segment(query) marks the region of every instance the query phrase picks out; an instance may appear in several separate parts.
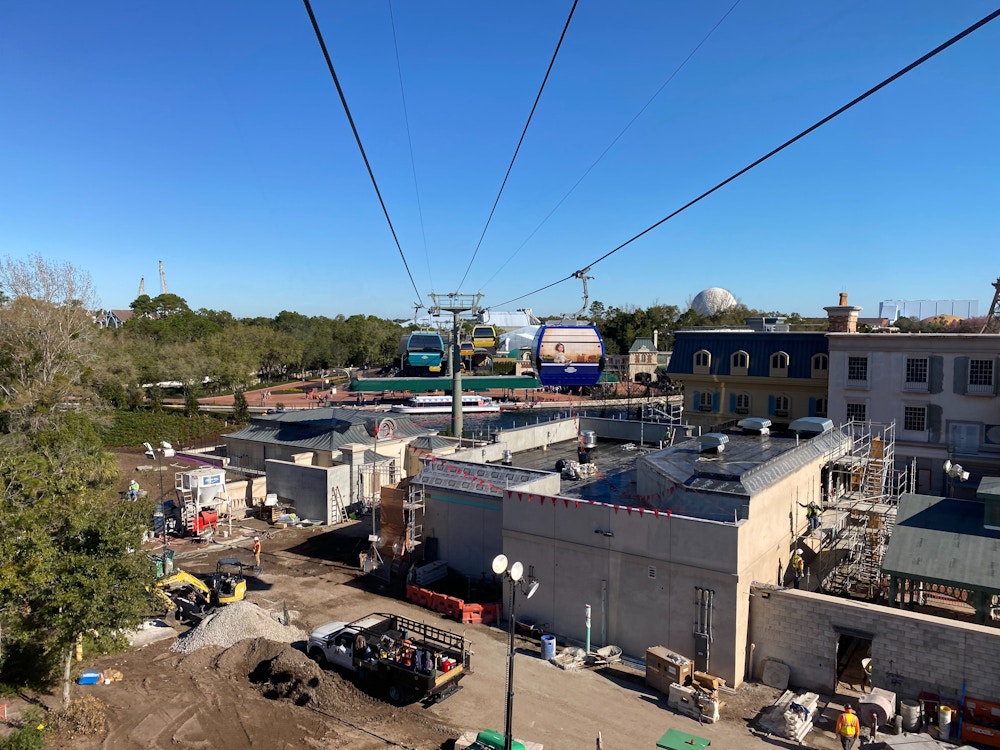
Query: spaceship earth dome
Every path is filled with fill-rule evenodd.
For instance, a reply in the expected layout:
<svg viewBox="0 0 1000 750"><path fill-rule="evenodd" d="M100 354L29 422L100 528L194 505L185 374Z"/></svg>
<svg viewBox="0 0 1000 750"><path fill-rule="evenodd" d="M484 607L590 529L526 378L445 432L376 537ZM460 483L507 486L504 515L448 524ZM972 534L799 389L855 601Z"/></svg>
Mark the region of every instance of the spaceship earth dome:
<svg viewBox="0 0 1000 750"><path fill-rule="evenodd" d="M692 301L692 309L697 313L702 316L708 317L737 305L737 301L734 295L726 289L716 287L712 287L699 292Z"/></svg>

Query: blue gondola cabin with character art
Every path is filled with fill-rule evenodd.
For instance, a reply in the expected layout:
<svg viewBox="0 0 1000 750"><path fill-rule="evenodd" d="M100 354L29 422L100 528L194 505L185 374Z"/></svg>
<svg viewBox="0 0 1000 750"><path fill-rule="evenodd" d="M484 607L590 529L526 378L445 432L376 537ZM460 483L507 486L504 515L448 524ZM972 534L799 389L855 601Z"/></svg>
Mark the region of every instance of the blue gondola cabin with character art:
<svg viewBox="0 0 1000 750"><path fill-rule="evenodd" d="M533 345L533 357L539 382L547 386L593 386L597 383L605 367L605 353L603 341L596 327L592 325L544 325L537 331Z"/></svg>

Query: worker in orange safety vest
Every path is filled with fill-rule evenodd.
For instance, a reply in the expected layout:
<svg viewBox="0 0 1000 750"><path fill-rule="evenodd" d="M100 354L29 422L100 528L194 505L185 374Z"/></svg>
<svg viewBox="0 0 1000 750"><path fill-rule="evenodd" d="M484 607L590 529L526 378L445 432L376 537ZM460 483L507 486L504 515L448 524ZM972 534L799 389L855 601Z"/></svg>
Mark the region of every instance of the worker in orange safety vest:
<svg viewBox="0 0 1000 750"><path fill-rule="evenodd" d="M860 721L851 706L847 706L844 711L838 719L836 726L836 732L840 739L843 750L851 750L856 742L860 732Z"/></svg>

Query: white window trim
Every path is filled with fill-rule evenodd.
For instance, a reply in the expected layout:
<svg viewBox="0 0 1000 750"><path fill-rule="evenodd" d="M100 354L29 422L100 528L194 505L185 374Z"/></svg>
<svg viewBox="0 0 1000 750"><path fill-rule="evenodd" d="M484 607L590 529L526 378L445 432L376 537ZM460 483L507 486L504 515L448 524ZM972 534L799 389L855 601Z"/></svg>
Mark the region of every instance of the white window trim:
<svg viewBox="0 0 1000 750"><path fill-rule="evenodd" d="M930 356L921 354L905 354L903 362L902 385L902 390L909 392L929 392L930 370ZM907 381L907 369L909 360L924 360L926 363L926 380L923 382L915 381L913 382Z"/></svg>
<svg viewBox="0 0 1000 750"><path fill-rule="evenodd" d="M790 357L785 351L778 351L771 354L768 361L769 365L769 375L772 377L787 377L788 371L790 364ZM774 365L775 358L783 355L785 364L783 367Z"/></svg>
<svg viewBox="0 0 1000 750"><path fill-rule="evenodd" d="M693 373L698 374L709 374L712 362L712 354L707 350L703 349L696 352L693 357L692 364ZM707 364L702 365L698 364L699 355L704 355L707 359Z"/></svg>
<svg viewBox="0 0 1000 750"><path fill-rule="evenodd" d="M924 435L928 432L929 412L928 404L924 402L908 402L904 401L902 405L902 415L900 424L902 427L902 431L910 435ZM921 430L906 429L906 408L922 408L924 411L924 428Z"/></svg>
<svg viewBox="0 0 1000 750"><path fill-rule="evenodd" d="M845 369L846 387L851 388L869 388L871 377L871 363L869 355L859 354L848 354L845 363ZM864 359L866 362L865 372L866 376L864 380L850 378L850 359Z"/></svg>

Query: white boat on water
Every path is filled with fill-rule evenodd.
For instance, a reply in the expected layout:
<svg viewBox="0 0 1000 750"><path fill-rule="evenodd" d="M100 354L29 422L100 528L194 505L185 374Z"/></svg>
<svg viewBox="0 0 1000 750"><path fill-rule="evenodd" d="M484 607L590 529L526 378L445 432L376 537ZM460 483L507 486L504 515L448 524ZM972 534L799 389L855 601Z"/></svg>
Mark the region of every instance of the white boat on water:
<svg viewBox="0 0 1000 750"><path fill-rule="evenodd" d="M440 396L414 396L405 403L391 406L391 412L412 414L417 413L435 414L440 413L451 413L453 403L451 394ZM500 411L500 406L491 397L478 395L462 395L461 400L463 413L487 413Z"/></svg>

